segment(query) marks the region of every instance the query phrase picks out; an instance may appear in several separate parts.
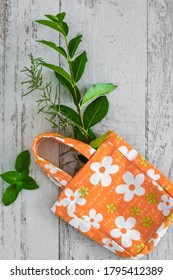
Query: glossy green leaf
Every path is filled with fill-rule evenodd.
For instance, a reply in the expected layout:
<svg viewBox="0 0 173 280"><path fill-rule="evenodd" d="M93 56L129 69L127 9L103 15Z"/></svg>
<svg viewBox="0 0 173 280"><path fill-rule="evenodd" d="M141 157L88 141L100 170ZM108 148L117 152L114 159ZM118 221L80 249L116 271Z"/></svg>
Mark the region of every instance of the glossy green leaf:
<svg viewBox="0 0 173 280"><path fill-rule="evenodd" d="M62 76L55 72L55 74L57 78L60 82L70 93L73 99L75 104L78 104L79 103L81 98L80 93L77 87L76 88L77 101L74 95L74 89L70 82L67 80Z"/></svg>
<svg viewBox="0 0 173 280"><path fill-rule="evenodd" d="M89 88L85 94L84 98L83 98L81 106L82 105L83 105L93 99L101 95L109 93L115 89L117 88L117 86L113 84L109 83L97 83L99 84L95 84Z"/></svg>
<svg viewBox="0 0 173 280"><path fill-rule="evenodd" d="M60 13L59 12L56 16L59 20L61 23L63 21L66 15L66 13L64 12Z"/></svg>
<svg viewBox="0 0 173 280"><path fill-rule="evenodd" d="M32 190L40 188L39 187L36 182L32 177L27 177L29 178L26 178L23 182L22 188L28 190Z"/></svg>
<svg viewBox="0 0 173 280"><path fill-rule="evenodd" d="M30 168L26 169L20 174L20 179L24 179L28 177L29 173L29 169Z"/></svg>
<svg viewBox="0 0 173 280"><path fill-rule="evenodd" d="M65 36L66 36L65 32L64 31L59 25L57 22L53 22L48 20L36 20L36 22L40 24L51 28L59 32Z"/></svg>
<svg viewBox="0 0 173 280"><path fill-rule="evenodd" d="M71 120L76 124L81 125L81 121L79 116L77 112L76 112L72 109L69 107L65 105L61 105L59 106L60 108L60 112L69 119Z"/></svg>
<svg viewBox="0 0 173 280"><path fill-rule="evenodd" d="M108 132L101 136L90 142L90 146L91 146L96 149L103 143L103 141L107 139L112 132L113 131L108 131Z"/></svg>
<svg viewBox="0 0 173 280"><path fill-rule="evenodd" d="M66 80L72 85L72 81L70 75L62 68L58 66L56 66L52 64L48 64L43 62L42 65L52 70L61 76Z"/></svg>
<svg viewBox="0 0 173 280"><path fill-rule="evenodd" d="M55 16L54 15L50 15L46 14L45 16L51 20L51 21L60 23L64 20L66 13L62 12L64 13L60 13Z"/></svg>
<svg viewBox="0 0 173 280"><path fill-rule="evenodd" d="M20 173L24 171L24 170L29 168L30 162L30 154L28 150L21 152L17 157L15 164L15 167L16 171Z"/></svg>
<svg viewBox="0 0 173 280"><path fill-rule="evenodd" d="M83 142L89 143L96 138L96 137L92 130L90 129L88 129L88 142L87 142L85 137L81 130L77 127L74 127L74 133L75 139L77 139Z"/></svg>
<svg viewBox="0 0 173 280"><path fill-rule="evenodd" d="M48 46L53 49L55 50L66 58L67 58L67 56L66 52L62 47L58 47L55 43L49 41L43 40L38 40L40 41L36 41L38 42Z"/></svg>
<svg viewBox="0 0 173 280"><path fill-rule="evenodd" d="M88 130L89 142L90 142L96 139L96 137L93 131L89 128Z"/></svg>
<svg viewBox="0 0 173 280"><path fill-rule="evenodd" d="M63 29L65 33L66 37L68 35L69 29L69 28L66 22L63 22L62 25L63 25Z"/></svg>
<svg viewBox="0 0 173 280"><path fill-rule="evenodd" d="M0 175L2 179L6 182L10 184L15 184L19 177L19 173L16 171L10 171L6 172Z"/></svg>
<svg viewBox="0 0 173 280"><path fill-rule="evenodd" d="M19 192L17 190L15 185L12 185L8 187L3 195L2 199L2 203L3 202L5 206L9 206L11 204L17 199Z"/></svg>
<svg viewBox="0 0 173 280"><path fill-rule="evenodd" d="M73 74L74 80L77 83L81 78L84 72L87 60L87 58L86 51L85 51L79 55L72 63Z"/></svg>
<svg viewBox="0 0 173 280"><path fill-rule="evenodd" d="M88 106L84 112L83 117L84 125L86 129L87 129L93 126L101 121L106 115L108 111L109 105L108 101L106 97L107 96L102 96L100 97L99 97L90 104Z"/></svg>
<svg viewBox="0 0 173 280"><path fill-rule="evenodd" d="M60 21L59 18L57 16L48 14L45 14L45 18L46 17L52 21L58 23L59 25Z"/></svg>
<svg viewBox="0 0 173 280"><path fill-rule="evenodd" d="M70 57L71 57L72 59L75 54L78 47L82 40L82 35L80 35L72 39L71 40L68 45Z"/></svg>

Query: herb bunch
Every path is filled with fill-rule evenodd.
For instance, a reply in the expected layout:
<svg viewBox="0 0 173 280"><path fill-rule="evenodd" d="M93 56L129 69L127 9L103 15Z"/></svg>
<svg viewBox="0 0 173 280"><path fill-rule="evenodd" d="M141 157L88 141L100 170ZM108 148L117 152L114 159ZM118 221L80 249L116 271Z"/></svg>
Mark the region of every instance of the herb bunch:
<svg viewBox="0 0 173 280"><path fill-rule="evenodd" d="M17 156L15 164L15 170L9 171L6 172L0 175L0 176L6 183L10 184L6 189L6 190L3 195L2 200L5 206L8 206L14 202L17 198L19 194L23 189L28 190L34 190L38 188L40 188L39 187L33 178L29 176L30 155L29 151L27 150L22 152Z"/></svg>
<svg viewBox="0 0 173 280"><path fill-rule="evenodd" d="M40 58L35 58L31 55L29 56L31 64L30 68L26 67L22 70L26 73L27 79L24 83L28 84L28 90L26 95L36 90L42 91L38 102L39 112L43 112L49 116L47 119L56 127L60 126L63 129L67 129L71 126L73 129L74 138L89 144L96 138L92 128L104 118L108 112L109 104L107 97L105 95L117 88L117 86L111 83L100 83L92 85L85 93L83 97L78 87L78 83L82 77L84 73L87 61L87 55L85 50L78 55L76 55L77 51L82 40L82 35L78 35L70 40L68 39L69 29L68 24L64 21L66 14L64 13L60 13L56 15L45 15L46 19L35 21L38 23L54 30L61 35L64 40L65 48L62 47L51 41L41 40L37 42L44 44L55 51L64 58L67 64L69 71L67 71L58 65L51 64L46 62ZM58 81L66 90L72 98L73 103L75 110L61 103L57 88L54 94L52 92L52 87L51 83L44 83L44 79L42 73L42 68L44 67L48 68L53 71ZM59 125L57 122L58 119Z"/></svg>

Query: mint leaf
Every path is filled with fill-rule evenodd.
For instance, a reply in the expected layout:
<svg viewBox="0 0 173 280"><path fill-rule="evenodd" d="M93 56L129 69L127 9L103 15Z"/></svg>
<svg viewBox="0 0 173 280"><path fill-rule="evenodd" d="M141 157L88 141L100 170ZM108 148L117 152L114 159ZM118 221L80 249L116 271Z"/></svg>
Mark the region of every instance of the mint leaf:
<svg viewBox="0 0 173 280"><path fill-rule="evenodd" d="M5 206L9 206L11 204L17 199L19 192L17 190L15 185L12 185L8 187L3 195L2 199L2 203L3 202Z"/></svg>
<svg viewBox="0 0 173 280"><path fill-rule="evenodd" d="M23 188L24 189L29 190L33 190L39 188L39 187L36 182L32 177L30 177L26 178L23 182L23 186L22 184Z"/></svg>
<svg viewBox="0 0 173 280"><path fill-rule="evenodd" d="M0 175L2 179L6 182L10 184L15 184L19 177L19 173L16 171L10 171L6 172Z"/></svg>
<svg viewBox="0 0 173 280"><path fill-rule="evenodd" d="M20 179L24 179L28 177L29 173L29 169L30 168L26 169L23 171L22 172L20 175Z"/></svg>
<svg viewBox="0 0 173 280"><path fill-rule="evenodd" d="M28 169L28 168L30 164L30 155L28 150L21 152L17 157L15 165L16 172L17 171L20 173L26 169Z"/></svg>

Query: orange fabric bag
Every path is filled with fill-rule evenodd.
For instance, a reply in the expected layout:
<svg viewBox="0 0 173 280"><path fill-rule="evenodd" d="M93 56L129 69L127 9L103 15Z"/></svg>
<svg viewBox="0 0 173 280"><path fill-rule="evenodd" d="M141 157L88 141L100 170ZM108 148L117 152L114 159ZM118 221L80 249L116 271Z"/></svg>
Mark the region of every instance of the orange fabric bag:
<svg viewBox="0 0 173 280"><path fill-rule="evenodd" d="M37 162L55 184L61 187L63 190L52 208L53 212L78 230L90 238L111 251L123 257L136 259L141 257L150 252L159 242L173 220L173 185L168 179L127 143L123 139L113 132L111 132L107 139L103 142L97 150L86 144L77 140L65 137L56 133L46 133L38 136L34 141L32 147L33 154ZM80 171L73 177L38 155L38 150L39 144L47 138L72 147L85 156L89 160Z"/></svg>

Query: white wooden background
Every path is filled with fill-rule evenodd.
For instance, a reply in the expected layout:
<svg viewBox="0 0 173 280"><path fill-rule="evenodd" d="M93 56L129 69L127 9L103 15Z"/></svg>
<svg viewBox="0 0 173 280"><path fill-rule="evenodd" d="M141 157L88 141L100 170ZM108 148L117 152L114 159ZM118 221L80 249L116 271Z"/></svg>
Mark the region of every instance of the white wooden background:
<svg viewBox="0 0 173 280"><path fill-rule="evenodd" d="M81 87L85 88L96 82L112 82L119 85L119 89L109 95L110 107L108 117L96 128L97 135L105 133L109 128L115 130L132 145L144 155L173 181L173 0L167 0L49 0L0 0L0 173L13 167L14 161L17 153L24 149L31 149L31 143L35 136L42 132L50 131L50 125L41 114L37 115L36 102L36 93L25 98L20 97L24 89L21 85L24 76L20 71L28 62L27 56L31 51L36 56L43 56L46 61L55 62L62 64L55 52L36 43L36 39L55 39L55 32L37 25L32 21L42 18L45 13L55 14L61 11L67 11L67 19L71 27L70 35L84 34L84 41L82 47L86 48L89 60L84 78L81 83ZM0 202L0 259L120 259L118 257L91 241L51 213L50 208L57 197L59 191L46 177L32 159L32 174L40 185L40 190L22 193L15 204L9 207L4 207ZM156 249L148 255L145 259L173 259L173 227L171 227ZM0 195L2 195L5 185L1 180ZM46 75L51 78L52 74L47 70ZM62 99L67 100L67 95Z"/></svg>

